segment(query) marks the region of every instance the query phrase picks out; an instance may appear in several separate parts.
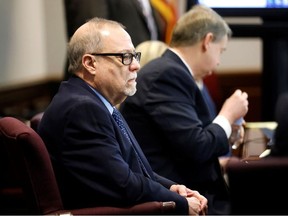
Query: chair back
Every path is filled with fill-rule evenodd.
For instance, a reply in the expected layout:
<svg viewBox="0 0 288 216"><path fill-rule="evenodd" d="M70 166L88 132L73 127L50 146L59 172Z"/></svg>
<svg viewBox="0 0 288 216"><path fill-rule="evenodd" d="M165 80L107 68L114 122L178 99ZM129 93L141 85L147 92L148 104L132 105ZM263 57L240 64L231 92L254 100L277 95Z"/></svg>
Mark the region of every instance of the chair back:
<svg viewBox="0 0 288 216"><path fill-rule="evenodd" d="M49 154L43 141L39 135L30 127L14 117L4 117L0 119L0 209L0 215L9 214L19 215L46 214L51 214L58 215L62 214L89 215L134 215L139 214L144 215L153 214L151 215L162 214L173 214L176 207L175 202L171 201L163 202L154 201L142 203L126 207L98 206L86 208L65 210L63 206L62 201Z"/></svg>
<svg viewBox="0 0 288 216"><path fill-rule="evenodd" d="M243 215L273 215L288 214L287 201L285 197L288 193L288 158L274 158L270 157L257 160L249 161L244 161L237 159L233 159L228 162L226 172L227 170L228 181L230 189L231 195L232 214Z"/></svg>
<svg viewBox="0 0 288 216"><path fill-rule="evenodd" d="M48 214L64 208L63 207L56 180L48 152L42 140L36 132L27 125L15 118L11 117L5 117L0 119L0 167L1 171L0 184L0 214Z"/></svg>

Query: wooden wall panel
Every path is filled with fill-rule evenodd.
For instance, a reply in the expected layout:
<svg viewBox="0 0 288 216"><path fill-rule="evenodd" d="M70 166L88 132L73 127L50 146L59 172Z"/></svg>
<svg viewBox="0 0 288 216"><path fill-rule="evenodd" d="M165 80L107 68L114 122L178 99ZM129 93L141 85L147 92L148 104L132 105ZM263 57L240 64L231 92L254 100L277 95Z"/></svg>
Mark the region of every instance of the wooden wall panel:
<svg viewBox="0 0 288 216"><path fill-rule="evenodd" d="M60 81L53 81L45 81L24 86L20 86L8 89L0 90L0 116L8 116L6 115L15 116L21 118L28 119L36 113L44 110L56 92ZM215 76L208 77L207 82L212 90L212 94L215 98L218 109L220 108L226 98L227 98L238 88L249 93L249 110L247 115L245 118L246 121L260 121L261 115L261 73L257 72L236 72L234 71L230 73L220 73Z"/></svg>
<svg viewBox="0 0 288 216"><path fill-rule="evenodd" d="M262 82L261 73L257 72L252 72L238 73L232 72L234 73L221 73L217 74L218 76L218 80L220 92L223 98L222 103L224 102L224 99L228 98L236 89L240 89L248 93L249 109L249 110L245 118L246 121L261 121L261 90Z"/></svg>

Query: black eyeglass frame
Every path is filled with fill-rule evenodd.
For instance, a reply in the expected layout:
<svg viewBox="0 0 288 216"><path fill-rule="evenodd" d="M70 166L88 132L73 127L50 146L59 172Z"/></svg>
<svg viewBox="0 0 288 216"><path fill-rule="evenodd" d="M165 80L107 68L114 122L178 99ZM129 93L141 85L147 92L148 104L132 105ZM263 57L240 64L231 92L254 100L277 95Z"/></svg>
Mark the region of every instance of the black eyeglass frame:
<svg viewBox="0 0 288 216"><path fill-rule="evenodd" d="M133 62L133 58L134 58L139 62L140 62L141 56L141 52L136 52L134 53L92 53L89 55L100 56L120 56L121 58L121 60L122 64L127 66L129 65ZM129 63L125 62L124 58L125 59L129 59Z"/></svg>

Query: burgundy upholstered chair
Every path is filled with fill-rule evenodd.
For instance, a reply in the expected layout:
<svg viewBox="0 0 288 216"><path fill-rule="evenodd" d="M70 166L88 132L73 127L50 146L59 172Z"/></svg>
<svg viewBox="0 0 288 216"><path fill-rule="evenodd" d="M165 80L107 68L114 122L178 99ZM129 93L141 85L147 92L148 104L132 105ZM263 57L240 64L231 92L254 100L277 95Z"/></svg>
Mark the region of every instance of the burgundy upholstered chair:
<svg viewBox="0 0 288 216"><path fill-rule="evenodd" d="M149 202L129 207L122 208L116 207L99 207L80 209L64 209L49 155L44 143L38 134L31 128L16 118L10 117L4 117L0 119L0 207L0 214L15 214L19 215L30 214L52 214L56 215L68 213L73 214L97 215L102 214L134 214L172 214L175 207L175 202Z"/></svg>
<svg viewBox="0 0 288 216"><path fill-rule="evenodd" d="M228 182L230 187L232 211L231 214L238 215L288 215L287 199L286 196L288 193L288 157L270 157L257 160L253 160L249 161L245 160L241 160L238 158L232 158L227 164L226 170L228 177Z"/></svg>

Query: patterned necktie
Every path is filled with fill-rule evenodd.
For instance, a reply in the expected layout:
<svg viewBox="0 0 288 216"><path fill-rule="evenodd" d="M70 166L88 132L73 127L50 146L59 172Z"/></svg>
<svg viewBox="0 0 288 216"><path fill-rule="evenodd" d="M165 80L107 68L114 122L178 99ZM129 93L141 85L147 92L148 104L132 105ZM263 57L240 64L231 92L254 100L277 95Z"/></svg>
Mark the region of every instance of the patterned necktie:
<svg viewBox="0 0 288 216"><path fill-rule="evenodd" d="M126 128L122 119L120 112L114 107L113 110L112 116L121 130L122 132L128 140L130 144L131 144L133 149L140 164L143 171L147 177L151 178L145 166L137 152L137 151L134 146L133 141L132 141L127 129Z"/></svg>

